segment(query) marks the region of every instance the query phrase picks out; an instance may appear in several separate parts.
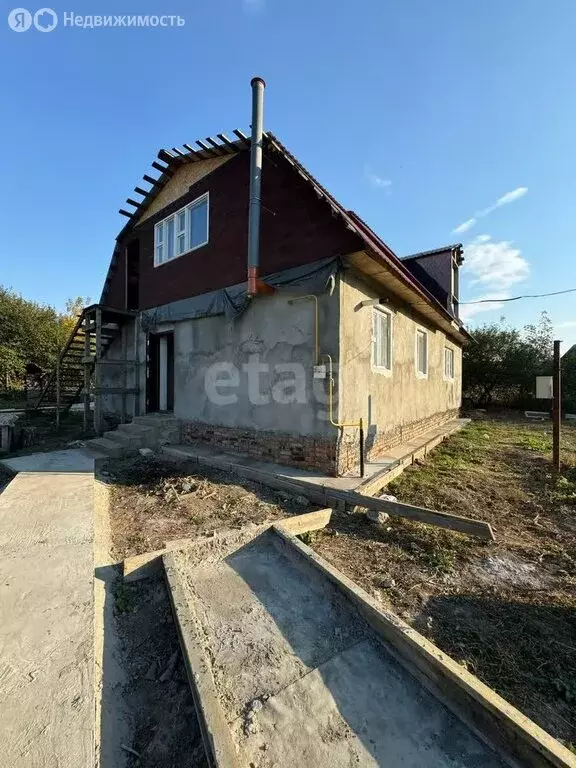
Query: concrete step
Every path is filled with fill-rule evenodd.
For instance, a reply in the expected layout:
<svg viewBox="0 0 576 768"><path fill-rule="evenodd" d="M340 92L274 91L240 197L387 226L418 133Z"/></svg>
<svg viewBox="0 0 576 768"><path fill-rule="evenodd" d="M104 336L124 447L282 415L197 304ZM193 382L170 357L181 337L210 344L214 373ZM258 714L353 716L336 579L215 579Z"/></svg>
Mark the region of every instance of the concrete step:
<svg viewBox="0 0 576 768"><path fill-rule="evenodd" d="M119 458L123 456L129 455L137 452L136 449L130 448L112 440L103 437L90 440L85 444L88 449L94 449L99 452L115 458Z"/></svg>
<svg viewBox="0 0 576 768"><path fill-rule="evenodd" d="M128 423L118 424L117 431L136 436L144 437L147 435L154 433L154 429L155 428L133 423Z"/></svg>
<svg viewBox="0 0 576 768"><path fill-rule="evenodd" d="M138 449L139 447L143 447L143 438L140 434L135 434L125 431L114 430L116 431L106 431L103 436L104 438L120 444L129 448L133 448Z"/></svg>
<svg viewBox="0 0 576 768"><path fill-rule="evenodd" d="M179 419L169 415L158 415L150 414L148 415L135 417L132 423L141 426L145 426L160 429L165 429L165 428L179 425Z"/></svg>
<svg viewBox="0 0 576 768"><path fill-rule="evenodd" d="M120 424L117 431L122 434L138 440L138 447L145 447L154 448L158 443L160 434L160 430L142 425L132 423L130 424Z"/></svg>

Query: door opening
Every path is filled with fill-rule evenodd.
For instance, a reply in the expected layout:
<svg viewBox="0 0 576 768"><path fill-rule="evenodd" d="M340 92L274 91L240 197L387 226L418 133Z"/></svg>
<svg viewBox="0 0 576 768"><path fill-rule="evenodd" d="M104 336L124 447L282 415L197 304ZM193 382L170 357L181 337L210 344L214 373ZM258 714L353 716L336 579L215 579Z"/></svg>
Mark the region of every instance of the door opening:
<svg viewBox="0 0 576 768"><path fill-rule="evenodd" d="M147 342L147 374L146 407L147 412L160 412L173 411L174 407L174 332L158 334L149 334Z"/></svg>

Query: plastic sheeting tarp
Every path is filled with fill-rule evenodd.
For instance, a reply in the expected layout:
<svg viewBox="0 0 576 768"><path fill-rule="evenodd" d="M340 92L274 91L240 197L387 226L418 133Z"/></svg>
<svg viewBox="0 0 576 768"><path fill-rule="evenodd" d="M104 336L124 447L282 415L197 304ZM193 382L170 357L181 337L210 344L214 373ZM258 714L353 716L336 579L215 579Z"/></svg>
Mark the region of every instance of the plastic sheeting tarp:
<svg viewBox="0 0 576 768"><path fill-rule="evenodd" d="M242 313L247 307L250 301L247 295L247 281L227 288L220 289L143 311L141 317L142 329L151 330L161 324L221 315L233 319ZM295 294L305 294L320 293L326 290L327 285L331 278L337 274L343 264L340 257L321 260L268 275L264 279L266 283L277 289L278 293L287 292Z"/></svg>

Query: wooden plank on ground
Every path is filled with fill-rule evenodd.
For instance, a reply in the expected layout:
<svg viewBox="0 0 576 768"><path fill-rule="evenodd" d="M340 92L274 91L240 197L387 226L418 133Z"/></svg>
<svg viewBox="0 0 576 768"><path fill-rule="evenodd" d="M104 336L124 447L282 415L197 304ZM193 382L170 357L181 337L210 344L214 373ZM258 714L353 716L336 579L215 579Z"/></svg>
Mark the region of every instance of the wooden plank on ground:
<svg viewBox="0 0 576 768"><path fill-rule="evenodd" d="M325 488L326 497L328 502L344 501L348 505L352 505L387 513L391 516L397 516L475 536L487 540L494 540L494 535L490 524L483 521L450 514L398 502L391 501L365 495L352 491L341 491Z"/></svg>
<svg viewBox="0 0 576 768"><path fill-rule="evenodd" d="M214 456L197 454L196 459L199 463L234 472L242 476L280 490L297 495L302 495L317 503L327 506L339 508L343 505L350 507L360 507L385 512L392 516L401 517L463 533L491 541L495 538L490 524L482 521L401 503L388 501L351 491L341 491L328 486L293 477L287 478L282 475L251 466L244 465L224 455ZM176 449L172 455L178 455L187 460L194 461L194 456L187 454L179 454Z"/></svg>

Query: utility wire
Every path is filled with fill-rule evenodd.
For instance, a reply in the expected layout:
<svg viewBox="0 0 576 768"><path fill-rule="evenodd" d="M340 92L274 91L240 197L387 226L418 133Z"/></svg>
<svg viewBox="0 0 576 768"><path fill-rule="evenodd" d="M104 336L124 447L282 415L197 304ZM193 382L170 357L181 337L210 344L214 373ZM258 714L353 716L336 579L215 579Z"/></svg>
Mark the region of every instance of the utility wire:
<svg viewBox="0 0 576 768"><path fill-rule="evenodd" d="M554 292L539 294L527 295L523 295L507 298L501 298L487 299L463 302L459 302L459 306L464 305L488 303L501 303L515 301L520 299L533 298L539 298L576 292L576 287L571 289L568 289Z"/></svg>

